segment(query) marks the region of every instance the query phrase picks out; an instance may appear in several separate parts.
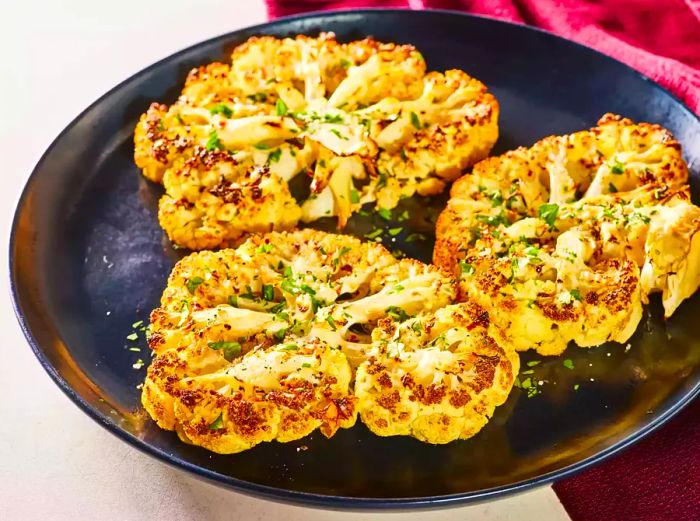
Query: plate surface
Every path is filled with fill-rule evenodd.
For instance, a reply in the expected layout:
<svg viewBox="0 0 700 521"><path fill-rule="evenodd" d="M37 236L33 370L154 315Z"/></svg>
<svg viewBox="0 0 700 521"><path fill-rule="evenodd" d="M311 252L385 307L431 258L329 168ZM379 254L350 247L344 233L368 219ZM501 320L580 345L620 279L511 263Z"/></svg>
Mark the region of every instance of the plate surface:
<svg viewBox="0 0 700 521"><path fill-rule="evenodd" d="M12 292L20 323L37 357L62 390L94 419L132 445L171 464L239 490L276 499L345 508L379 508L446 505L482 499L552 481L591 464L640 438L690 401L700 388L700 296L689 299L669 322L663 323L659 300L654 298L628 350L617 344L589 350L570 348L564 357L545 360L533 368L532 380L543 380L542 393L530 398L517 388L478 437L444 446L430 446L409 438L379 438L360 424L327 440L320 434L289 444L267 443L239 455L221 456L181 443L174 434L159 429L139 411L139 385L146 370L131 367L139 359L150 360L142 333L136 342L127 341L135 321L144 320L157 304L170 269L182 254L171 247L157 224L156 208L161 188L142 179L132 161L132 133L135 122L151 101L174 102L190 68L214 60L226 60L232 47L257 34L287 35L333 31L344 41L371 35L382 40L414 44L424 55L430 69L462 68L487 84L501 104L501 136L494 153L532 143L543 136L589 128L606 111L667 126L681 142L692 171L694 197L698 194L700 167L700 120L668 93L629 67L584 47L529 28L449 12L359 11L330 13L285 19L222 36L179 52L126 80L89 107L57 139L36 166L18 205L10 246ZM407 200L412 215L406 232L389 245L428 262L432 247L432 217L445 200ZM348 232L362 235L379 217L352 220ZM426 233L427 241L404 242L407 233ZM576 370L564 368L562 359L571 358ZM526 353L523 363L540 358Z"/></svg>

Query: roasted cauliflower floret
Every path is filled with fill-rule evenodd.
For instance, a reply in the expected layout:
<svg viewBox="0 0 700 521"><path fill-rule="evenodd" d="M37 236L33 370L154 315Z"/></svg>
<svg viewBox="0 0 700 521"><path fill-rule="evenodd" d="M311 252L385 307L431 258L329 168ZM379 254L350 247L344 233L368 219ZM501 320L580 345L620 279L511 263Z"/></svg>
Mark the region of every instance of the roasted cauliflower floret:
<svg viewBox="0 0 700 521"><path fill-rule="evenodd" d="M363 422L375 433L382 436L409 435L427 443L440 444L472 437L486 424L497 406L505 403L519 369L519 358L513 349L501 347L489 334L488 314L474 303L448 306L401 323L391 320L384 321L374 333L370 358L358 367L355 385L357 408Z"/></svg>
<svg viewBox="0 0 700 521"><path fill-rule="evenodd" d="M438 269L410 260L398 261L378 243L364 243L355 238L310 230L254 235L236 249L198 252L182 259L172 271L159 308L152 312L149 344L155 355L143 386L142 404L161 428L176 430L182 439L220 453L241 452L265 440L292 441L319 429L327 437L354 424L357 413L353 387L353 368L364 360L372 342L371 331L382 320L402 319L432 311L452 302L455 296L454 282Z"/></svg>
<svg viewBox="0 0 700 521"><path fill-rule="evenodd" d="M482 304L501 331L501 338L513 343L520 350L533 348L542 354L560 354L570 341L587 348L608 341L625 342L634 332L650 292L661 291L667 316L700 285L700 273L691 266L697 247L694 243L700 209L690 204L686 185L688 172L676 140L662 127L605 115L596 128L566 136L545 138L529 149L522 148L478 163L471 172L454 183L448 205L437 220L434 262L460 279L460 297Z"/></svg>
<svg viewBox="0 0 700 521"><path fill-rule="evenodd" d="M160 220L170 238L178 245L194 249L231 246L242 234L292 228L300 217L307 223L324 217L335 217L341 229L362 204L374 202L383 208L393 208L402 197L437 194L464 169L487 155L497 138L498 104L483 84L459 70L426 73L425 60L413 46L377 42L370 39L341 44L329 33L313 38L302 36L280 39L268 36L252 38L232 51L232 64L214 63L192 70L176 103L170 106L155 104L142 116L135 131L135 161L148 179L164 184L166 195L161 201ZM221 191L238 190L239 179L254 177L261 167L275 175L265 179L281 196L254 201L248 198L258 190L240 192L248 201L240 206L256 210L236 212L213 197L208 185L217 180ZM301 172L310 172L310 197L300 206L290 194L287 183ZM192 158L204 156L204 150L215 155L228 174L215 178L222 169L210 164L192 166Z"/></svg>
<svg viewBox="0 0 700 521"><path fill-rule="evenodd" d="M179 245L195 250L233 245L246 233L290 229L296 225L301 215L301 210L292 196L286 183L266 166L249 169L241 169L230 155L217 151L208 152L200 148L180 169L167 172L163 182L168 189L159 204L159 221L169 238Z"/></svg>

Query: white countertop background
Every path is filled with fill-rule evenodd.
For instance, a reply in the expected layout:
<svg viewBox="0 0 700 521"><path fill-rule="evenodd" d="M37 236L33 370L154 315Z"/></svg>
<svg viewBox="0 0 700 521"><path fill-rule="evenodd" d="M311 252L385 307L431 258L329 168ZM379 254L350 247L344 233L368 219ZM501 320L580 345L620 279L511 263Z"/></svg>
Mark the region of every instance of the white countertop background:
<svg viewBox="0 0 700 521"><path fill-rule="evenodd" d="M493 502L444 511L371 514L333 512L289 506L247 497L200 481L138 452L97 425L66 398L49 378L31 352L17 324L8 295L7 250L10 223L19 192L37 160L50 143L77 114L114 85L157 60L194 43L248 25L264 22L266 15L262 0L122 0L114 2L95 0L0 0L0 185L2 281L0 311L0 520L76 520L80 519L161 520L254 520L281 519L285 521L365 519L523 521L556 521L569 519L553 491L547 487Z"/></svg>

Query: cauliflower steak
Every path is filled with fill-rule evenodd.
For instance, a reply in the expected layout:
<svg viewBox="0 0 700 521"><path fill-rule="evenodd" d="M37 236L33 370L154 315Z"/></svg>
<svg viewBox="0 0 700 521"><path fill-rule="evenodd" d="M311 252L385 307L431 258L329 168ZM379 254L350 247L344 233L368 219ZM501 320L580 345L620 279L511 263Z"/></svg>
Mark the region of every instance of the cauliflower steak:
<svg viewBox="0 0 700 521"><path fill-rule="evenodd" d="M669 132L658 126L605 115L592 130L546 138L529 149L522 148L481 162L452 186L450 202L437 221L434 262L454 274L459 280L460 299L481 304L498 330L498 339L523 351L532 348L545 355L559 355L571 341L585 348L609 341L626 342L634 332L642 316L642 307L651 292L661 292L667 318L700 284L700 274L697 268L700 257L700 209L690 202L687 170L678 145Z"/></svg>
<svg viewBox="0 0 700 521"><path fill-rule="evenodd" d="M438 194L467 167L487 156L498 136L498 104L483 84L460 70L428 73L422 56L413 46L382 43L368 39L341 44L329 32L316 38L302 36L280 39L268 36L252 38L232 51L231 64L214 63L191 70L178 101L170 106L153 103L135 128L135 162L146 178L164 185L165 194L159 204L159 222L174 243L195 250L237 245L247 234L292 229L300 219L307 223L325 217L336 217L341 229L363 203L375 202L380 208L393 209L404 196ZM287 183L302 172L310 175L310 196L300 206L291 194Z"/></svg>

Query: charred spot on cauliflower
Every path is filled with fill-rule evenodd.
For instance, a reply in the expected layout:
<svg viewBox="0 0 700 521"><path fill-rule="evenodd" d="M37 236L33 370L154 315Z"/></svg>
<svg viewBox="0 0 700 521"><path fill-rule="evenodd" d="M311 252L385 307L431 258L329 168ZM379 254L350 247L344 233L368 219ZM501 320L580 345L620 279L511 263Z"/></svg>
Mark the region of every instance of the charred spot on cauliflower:
<svg viewBox="0 0 700 521"><path fill-rule="evenodd" d="M309 222L324 217L336 217L341 229L362 204L374 202L383 208L393 208L403 196L438 194L467 167L486 157L498 137L498 104L482 83L459 70L427 73L424 58L413 46L365 40L339 44L330 32L315 38L300 36L280 39L269 36L251 38L232 52L231 64L213 63L192 70L176 103L170 106L154 103L141 118L135 130L135 162L149 180L164 183L165 193L160 205L160 220L170 239L180 246L196 249L230 246L247 233L294 228L299 220ZM262 167L270 172L268 196L255 202L256 211L245 211L254 202L249 198L237 208L211 191L214 182L222 192L237 190ZM311 196L300 206L289 193L288 181L304 171L311 174ZM215 161L201 161L211 155Z"/></svg>

